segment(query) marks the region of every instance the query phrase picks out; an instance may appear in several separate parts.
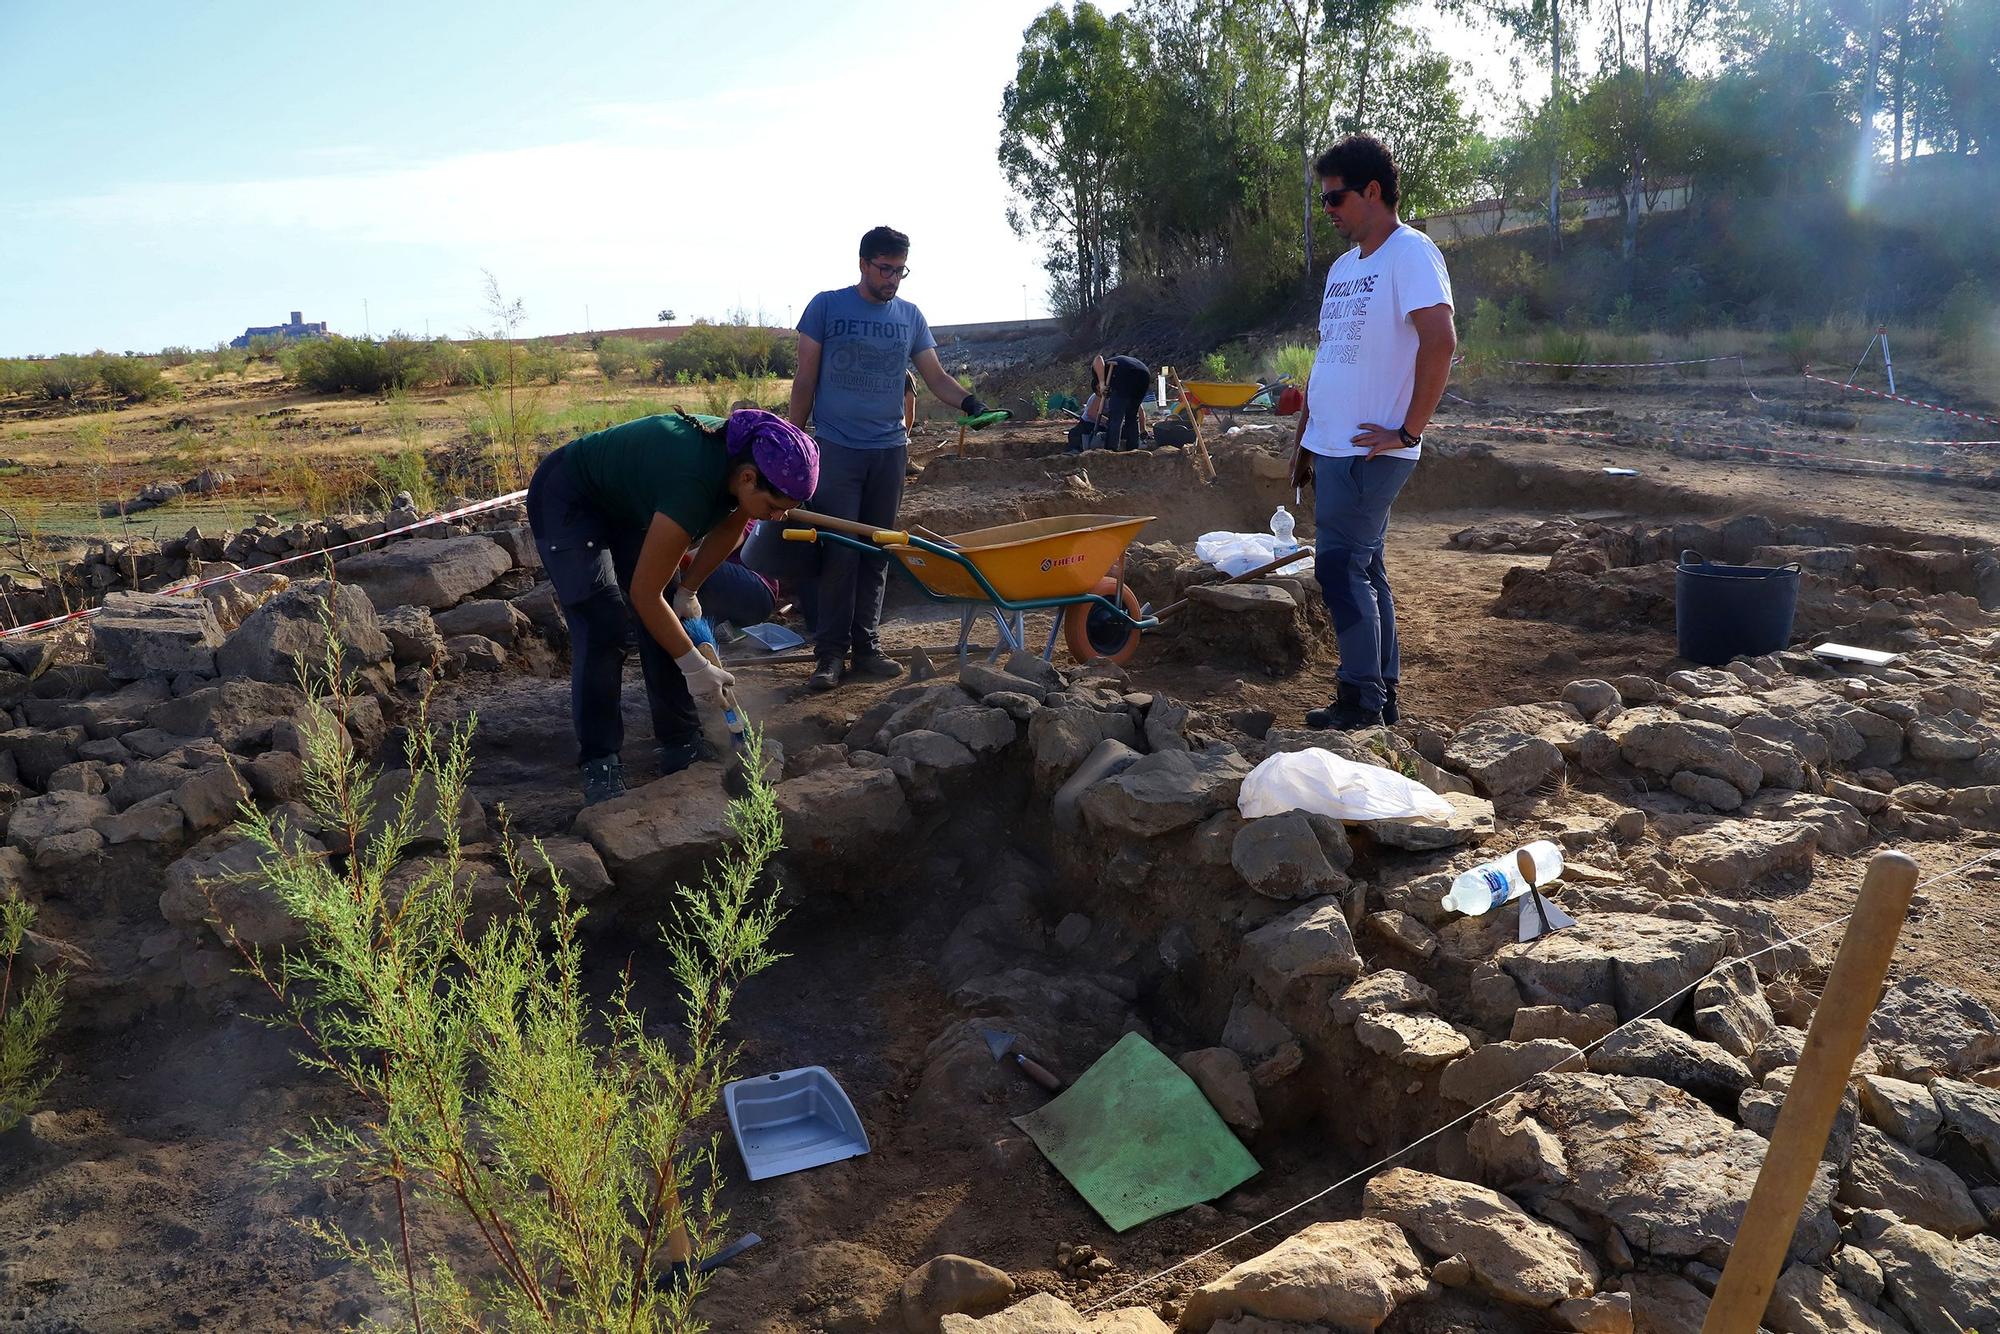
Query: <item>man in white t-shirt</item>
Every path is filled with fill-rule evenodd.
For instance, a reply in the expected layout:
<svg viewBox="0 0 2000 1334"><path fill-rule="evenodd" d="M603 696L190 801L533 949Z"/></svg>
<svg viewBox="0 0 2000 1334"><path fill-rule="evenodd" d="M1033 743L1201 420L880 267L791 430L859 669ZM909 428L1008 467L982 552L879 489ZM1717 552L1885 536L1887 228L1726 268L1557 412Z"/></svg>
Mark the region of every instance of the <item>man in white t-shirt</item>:
<svg viewBox="0 0 2000 1334"><path fill-rule="evenodd" d="M1398 171L1387 147L1369 135L1351 135L1332 146L1315 163L1325 209L1342 238L1355 243L1329 270L1319 321L1320 342L1295 445L1291 474L1295 485L1315 487L1316 574L1334 624L1340 656L1336 698L1330 706L1306 713L1308 726L1349 730L1396 721L1399 662L1393 602L1382 558L1391 503L1417 465L1424 430L1443 395L1455 346L1450 283L1442 256L1432 240L1397 219Z"/></svg>

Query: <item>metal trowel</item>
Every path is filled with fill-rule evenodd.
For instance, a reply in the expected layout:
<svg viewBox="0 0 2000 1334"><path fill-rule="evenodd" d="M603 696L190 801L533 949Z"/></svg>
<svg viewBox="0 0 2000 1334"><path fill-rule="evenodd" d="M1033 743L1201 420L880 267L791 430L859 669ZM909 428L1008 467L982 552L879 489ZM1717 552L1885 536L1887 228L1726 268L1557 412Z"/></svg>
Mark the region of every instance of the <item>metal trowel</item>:
<svg viewBox="0 0 2000 1334"><path fill-rule="evenodd" d="M982 1026L978 1030L996 1061L1004 1065L1011 1064L1036 1083L1050 1092L1061 1092L1066 1086L1065 1082L1039 1063L1016 1049L1018 1039L1015 1035Z"/></svg>
<svg viewBox="0 0 2000 1334"><path fill-rule="evenodd" d="M1529 888L1520 899L1518 941L1524 943L1563 928L1577 925L1577 921L1552 901L1540 894L1536 881L1537 873L1532 855L1524 848L1517 856L1517 866L1520 876Z"/></svg>

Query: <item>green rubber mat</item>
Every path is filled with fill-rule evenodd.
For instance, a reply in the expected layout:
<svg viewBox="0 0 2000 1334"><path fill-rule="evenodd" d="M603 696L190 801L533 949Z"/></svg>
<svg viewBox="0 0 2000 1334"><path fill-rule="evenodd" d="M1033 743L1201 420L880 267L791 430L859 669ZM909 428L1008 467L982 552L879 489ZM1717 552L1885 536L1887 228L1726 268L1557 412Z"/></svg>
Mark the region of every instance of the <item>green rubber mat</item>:
<svg viewBox="0 0 2000 1334"><path fill-rule="evenodd" d="M1128 1033L1062 1094L1041 1109L1013 1120L1113 1230L1120 1233L1150 1220L1218 1197L1262 1170L1190 1078L1140 1035Z"/></svg>

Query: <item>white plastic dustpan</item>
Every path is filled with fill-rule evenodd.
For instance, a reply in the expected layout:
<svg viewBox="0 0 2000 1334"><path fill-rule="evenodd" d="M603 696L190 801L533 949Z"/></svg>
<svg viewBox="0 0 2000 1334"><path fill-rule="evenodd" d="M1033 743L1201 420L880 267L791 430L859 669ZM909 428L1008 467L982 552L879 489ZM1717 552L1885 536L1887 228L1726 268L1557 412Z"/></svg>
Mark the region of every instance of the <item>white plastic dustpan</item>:
<svg viewBox="0 0 2000 1334"><path fill-rule="evenodd" d="M750 1180L760 1180L867 1154L870 1150L867 1134L850 1100L828 1070L817 1065L733 1081L725 1086L723 1096L726 1113Z"/></svg>

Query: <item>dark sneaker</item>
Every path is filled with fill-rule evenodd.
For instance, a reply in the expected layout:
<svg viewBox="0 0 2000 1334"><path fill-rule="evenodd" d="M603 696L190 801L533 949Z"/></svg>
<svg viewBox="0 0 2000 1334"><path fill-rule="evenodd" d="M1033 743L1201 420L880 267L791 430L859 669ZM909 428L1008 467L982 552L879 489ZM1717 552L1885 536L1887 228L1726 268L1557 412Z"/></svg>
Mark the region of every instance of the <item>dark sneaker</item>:
<svg viewBox="0 0 2000 1334"><path fill-rule="evenodd" d="M1353 731L1384 725L1384 716L1381 710L1367 710L1361 706L1358 688L1344 682L1338 684L1335 702L1326 707L1309 711L1304 717L1307 727L1319 730Z"/></svg>
<svg viewBox="0 0 2000 1334"><path fill-rule="evenodd" d="M853 657L850 667L850 675L869 680L891 680L904 675L904 668L892 658L876 650L858 654Z"/></svg>
<svg viewBox="0 0 2000 1334"><path fill-rule="evenodd" d="M814 692L825 692L833 690L840 684L842 677L842 663L839 656L820 657L807 681L807 688Z"/></svg>
<svg viewBox="0 0 2000 1334"><path fill-rule="evenodd" d="M695 763L716 760L717 752L705 737L698 737L691 741L678 744L663 744L659 750L660 773L662 777L683 771Z"/></svg>
<svg viewBox="0 0 2000 1334"><path fill-rule="evenodd" d="M1401 717L1398 705L1398 690L1396 682L1385 682L1385 699L1382 711L1382 720L1389 725L1396 725Z"/></svg>
<svg viewBox="0 0 2000 1334"><path fill-rule="evenodd" d="M622 777L622 766L618 757L614 755L587 762L580 766L584 803L586 807L622 796L627 792Z"/></svg>

